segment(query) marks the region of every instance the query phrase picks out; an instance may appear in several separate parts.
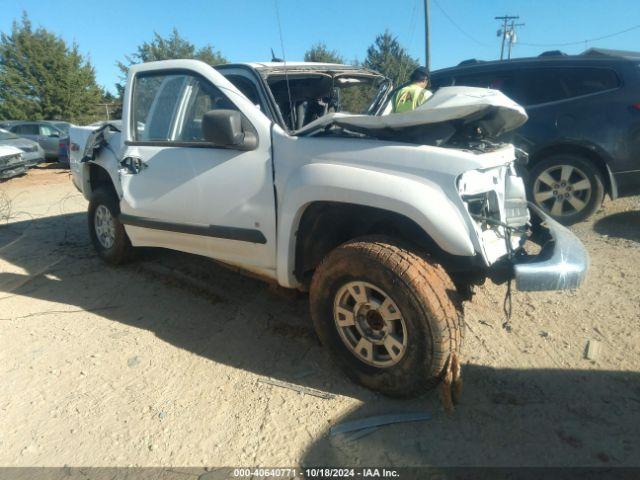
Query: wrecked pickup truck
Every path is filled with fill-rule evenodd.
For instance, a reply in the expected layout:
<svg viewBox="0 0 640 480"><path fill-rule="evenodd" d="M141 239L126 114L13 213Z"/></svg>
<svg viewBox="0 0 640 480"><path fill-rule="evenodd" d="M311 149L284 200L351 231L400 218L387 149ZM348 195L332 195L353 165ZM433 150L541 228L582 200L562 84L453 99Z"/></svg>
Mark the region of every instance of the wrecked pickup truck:
<svg viewBox="0 0 640 480"><path fill-rule="evenodd" d="M133 246L163 247L206 256L237 267L287 288L309 291L312 320L319 337L350 376L362 384L390 395L407 396L437 385L452 353L460 350L464 326L460 301L487 278L500 282L515 280L518 290L567 290L580 286L588 266L588 257L577 237L526 201L524 184L514 168L517 157L514 147L493 139L527 121L525 110L497 91L464 87L441 88L417 111L387 115L391 85L379 74L352 66L308 63L227 65L216 69L196 60L172 60L132 66L125 91L121 129L108 124L90 133L71 130L71 141L78 144L71 164L74 182L89 201L88 224L95 250L108 263L117 264L129 259ZM361 115L341 111L350 89L364 86L373 96ZM534 238L542 245L537 255L526 254L523 243ZM534 237L529 235L533 223L538 226Z"/></svg>

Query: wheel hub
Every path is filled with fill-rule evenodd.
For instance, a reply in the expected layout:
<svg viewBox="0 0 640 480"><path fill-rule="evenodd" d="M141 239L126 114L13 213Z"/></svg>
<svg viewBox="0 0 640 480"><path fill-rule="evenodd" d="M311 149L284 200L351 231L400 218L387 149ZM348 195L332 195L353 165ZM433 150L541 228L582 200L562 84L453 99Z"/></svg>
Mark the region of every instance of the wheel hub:
<svg viewBox="0 0 640 480"><path fill-rule="evenodd" d="M381 368L389 367L399 362L406 352L407 340L407 331L405 322L398 308L389 295L379 288L365 282L349 282L337 291L334 303L334 320L342 341L353 354L366 363Z"/></svg>
<svg viewBox="0 0 640 480"><path fill-rule="evenodd" d="M533 194L536 204L548 213L556 217L576 214L586 208L591 197L592 187L587 175L580 169L571 165L554 165L541 172L534 181Z"/></svg>
<svg viewBox="0 0 640 480"><path fill-rule="evenodd" d="M96 236L100 244L106 249L111 248L115 242L115 220L109 209L104 205L100 205L95 209L94 220L94 227Z"/></svg>

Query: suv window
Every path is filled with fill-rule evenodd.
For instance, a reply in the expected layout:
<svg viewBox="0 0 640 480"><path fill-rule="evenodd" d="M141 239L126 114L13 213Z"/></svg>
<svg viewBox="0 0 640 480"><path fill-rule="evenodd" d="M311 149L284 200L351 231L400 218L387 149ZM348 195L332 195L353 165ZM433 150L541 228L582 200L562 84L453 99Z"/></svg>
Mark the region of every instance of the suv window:
<svg viewBox="0 0 640 480"><path fill-rule="evenodd" d="M467 74L463 73L434 79L433 84L435 88L446 86L458 85L497 89L515 101L526 106L552 102L613 89L620 86L620 81L615 71L609 68L585 67L551 67L529 68L525 67L518 71L506 72L502 71L486 72L475 74Z"/></svg>
<svg viewBox="0 0 640 480"><path fill-rule="evenodd" d="M11 131L17 134L26 135L39 135L39 128L37 124L23 124L21 125L17 125L12 128Z"/></svg>
<svg viewBox="0 0 640 480"><path fill-rule="evenodd" d="M620 84L617 74L614 70L603 68L566 68L562 74L563 80L570 96L579 96L617 88Z"/></svg>
<svg viewBox="0 0 640 480"><path fill-rule="evenodd" d="M437 82L438 86L466 86L495 89L500 91L510 98L519 103L523 96L521 92L514 73L512 72L484 72L476 74L468 74L454 75L454 77L441 80Z"/></svg>
<svg viewBox="0 0 640 480"><path fill-rule="evenodd" d="M561 100L613 89L619 87L620 83L615 71L605 68L577 67L551 67L547 68L530 68L521 70L524 94L523 105L533 105Z"/></svg>
<svg viewBox="0 0 640 480"><path fill-rule="evenodd" d="M187 142L203 142L201 124L203 115L208 111L215 109L237 109L233 103L215 87L201 77L190 74L174 73L176 74L160 74L138 75L134 83L132 113L133 141Z"/></svg>

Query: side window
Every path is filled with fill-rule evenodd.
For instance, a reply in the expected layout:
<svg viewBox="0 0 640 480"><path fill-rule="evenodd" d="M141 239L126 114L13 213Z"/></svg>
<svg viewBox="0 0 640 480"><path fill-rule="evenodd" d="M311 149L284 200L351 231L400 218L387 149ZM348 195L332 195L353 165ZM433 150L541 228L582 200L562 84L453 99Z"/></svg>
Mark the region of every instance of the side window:
<svg viewBox="0 0 640 480"><path fill-rule="evenodd" d="M134 141L177 142L203 142L201 125L203 115L208 111L215 109L237 109L234 104L215 87L201 77L186 73L176 73L174 74L160 74L138 75L135 80L132 103L132 135Z"/></svg>
<svg viewBox="0 0 640 480"><path fill-rule="evenodd" d="M519 103L523 102L523 96L521 91L518 87L515 76L512 72L499 71L497 72L487 72L475 75L463 75L454 77L453 85L460 86L468 86L498 90L513 100Z"/></svg>
<svg viewBox="0 0 640 480"><path fill-rule="evenodd" d="M526 69L522 70L523 81L526 93L526 105L533 105L561 100L599 92L616 88L621 84L614 70L603 68L573 67L569 68L557 67L552 68Z"/></svg>
<svg viewBox="0 0 640 480"><path fill-rule="evenodd" d="M53 135L56 130L49 125L42 124L38 126L40 130L40 135L45 136L49 136Z"/></svg>
<svg viewBox="0 0 640 480"><path fill-rule="evenodd" d="M567 68L562 70L562 78L568 93L570 97L579 96L617 88L620 83L615 71L605 68Z"/></svg>
<svg viewBox="0 0 640 480"><path fill-rule="evenodd" d="M434 91L442 87L451 86L455 83L453 83L453 78L451 77L437 77L433 78L433 77L430 79L431 83L431 89Z"/></svg>
<svg viewBox="0 0 640 480"><path fill-rule="evenodd" d="M18 125L16 126L11 130L15 133L25 135L38 135L39 133L39 129L37 124L26 124L22 125Z"/></svg>
<svg viewBox="0 0 640 480"><path fill-rule="evenodd" d="M566 89L562 77L562 69L556 68L534 68L530 69L522 69L523 84L525 93L524 105L534 105L556 101L568 98L569 94Z"/></svg>
<svg viewBox="0 0 640 480"><path fill-rule="evenodd" d="M258 92L254 83L250 80L244 76L231 74L232 75L224 75L239 90L255 105L257 105L263 110Z"/></svg>

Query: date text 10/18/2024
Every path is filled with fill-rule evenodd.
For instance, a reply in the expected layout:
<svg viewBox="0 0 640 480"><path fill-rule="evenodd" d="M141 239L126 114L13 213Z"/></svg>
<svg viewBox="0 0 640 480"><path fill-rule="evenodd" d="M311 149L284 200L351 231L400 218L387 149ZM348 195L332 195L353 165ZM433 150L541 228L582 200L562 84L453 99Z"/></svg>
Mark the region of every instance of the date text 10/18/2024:
<svg viewBox="0 0 640 480"><path fill-rule="evenodd" d="M328 468L319 467L315 468L237 468L233 470L233 477L241 479L246 478L293 478L297 477L304 478L399 478L399 473L397 470L385 468Z"/></svg>

